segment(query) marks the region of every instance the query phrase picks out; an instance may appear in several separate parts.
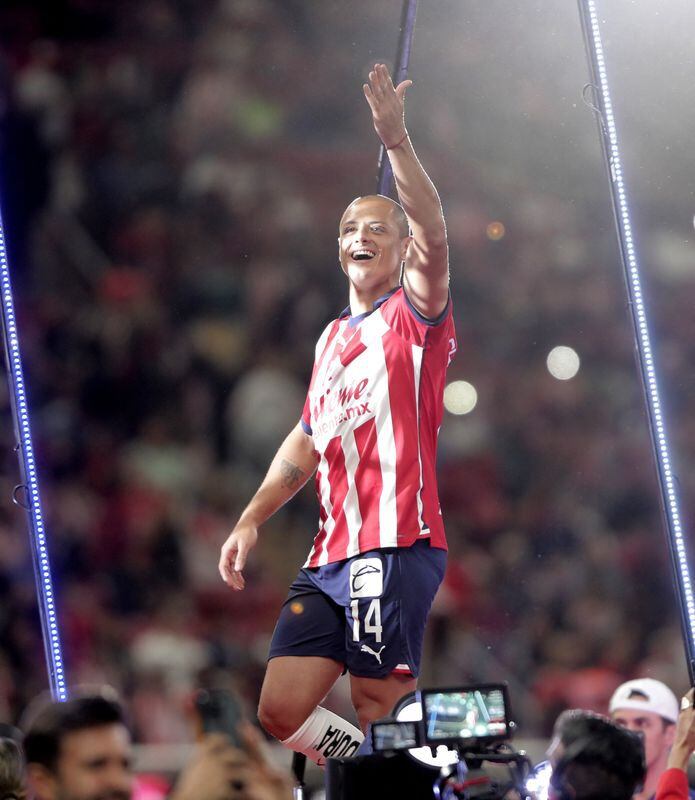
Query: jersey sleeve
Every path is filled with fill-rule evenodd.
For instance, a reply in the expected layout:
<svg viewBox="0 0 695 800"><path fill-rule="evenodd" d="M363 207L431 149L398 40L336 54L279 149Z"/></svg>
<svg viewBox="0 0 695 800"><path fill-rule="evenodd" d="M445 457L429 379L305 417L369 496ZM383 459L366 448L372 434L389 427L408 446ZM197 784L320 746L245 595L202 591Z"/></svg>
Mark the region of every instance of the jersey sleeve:
<svg viewBox="0 0 695 800"><path fill-rule="evenodd" d="M302 428L307 435L312 435L312 430L310 422L310 396L308 390L300 421Z"/></svg>
<svg viewBox="0 0 695 800"><path fill-rule="evenodd" d="M449 326L453 327L452 314L452 301L450 295L445 308L437 318L429 319L421 314L415 307L402 286L381 306L381 307L381 313L390 328L406 341L417 346L424 346L426 341L441 334Z"/></svg>
<svg viewBox="0 0 695 800"><path fill-rule="evenodd" d="M664 771L660 778L655 796L655 800L688 800L689 794L689 788L686 774L683 770L676 768L671 768Z"/></svg>

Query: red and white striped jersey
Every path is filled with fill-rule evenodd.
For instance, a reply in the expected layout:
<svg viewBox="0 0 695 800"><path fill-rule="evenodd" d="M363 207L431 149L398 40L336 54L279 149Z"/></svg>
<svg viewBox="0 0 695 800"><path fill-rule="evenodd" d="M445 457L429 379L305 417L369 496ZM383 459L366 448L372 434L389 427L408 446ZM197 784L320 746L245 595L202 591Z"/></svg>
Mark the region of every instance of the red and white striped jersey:
<svg viewBox="0 0 695 800"><path fill-rule="evenodd" d="M349 308L327 326L317 343L313 372L302 416L302 427L312 436L319 460L315 481L320 508L319 529L304 567L315 567L347 558L372 549L412 545L419 537L429 537L433 547L447 549L436 484L435 463L438 430L441 423L446 369L457 348L450 300L440 318L430 322L413 307L401 286L376 301L373 311L351 318Z"/></svg>

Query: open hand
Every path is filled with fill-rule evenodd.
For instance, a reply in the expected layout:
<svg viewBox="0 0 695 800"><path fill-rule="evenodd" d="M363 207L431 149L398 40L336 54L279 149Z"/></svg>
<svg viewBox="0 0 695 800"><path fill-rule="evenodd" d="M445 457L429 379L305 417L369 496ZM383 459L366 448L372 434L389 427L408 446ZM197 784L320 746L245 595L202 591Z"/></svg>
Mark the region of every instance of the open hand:
<svg viewBox="0 0 695 800"><path fill-rule="evenodd" d="M412 80L406 80L394 87L388 68L383 64L377 63L369 74L369 83L363 85L364 94L372 112L374 127L383 144L390 149L403 140L407 133L404 118L404 98L406 90L412 85Z"/></svg>

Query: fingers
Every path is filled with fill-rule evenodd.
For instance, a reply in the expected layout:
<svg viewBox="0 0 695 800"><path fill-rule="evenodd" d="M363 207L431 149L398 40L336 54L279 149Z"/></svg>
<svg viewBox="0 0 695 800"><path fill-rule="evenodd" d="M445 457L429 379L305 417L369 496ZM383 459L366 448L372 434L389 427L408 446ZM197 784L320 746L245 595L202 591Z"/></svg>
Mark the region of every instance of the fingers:
<svg viewBox="0 0 695 800"><path fill-rule="evenodd" d="M238 591L245 589L245 580L241 572L234 569L228 565L225 568L224 580L230 587Z"/></svg>
<svg viewBox="0 0 695 800"><path fill-rule="evenodd" d="M249 758L257 764L265 766L268 761L265 750L265 742L260 732L251 723L244 721L238 726L238 730Z"/></svg>
<svg viewBox="0 0 695 800"><path fill-rule="evenodd" d="M237 542L223 546L218 568L220 574L223 580L227 585L236 590L243 590L245 586L245 581L241 572L246 560L246 551L240 561L240 554L241 548ZM241 562L241 567L236 566Z"/></svg>
<svg viewBox="0 0 695 800"><path fill-rule="evenodd" d="M408 88L410 88L413 84L412 80L408 79L400 83L395 90L397 96L398 96L399 100L403 101L406 92Z"/></svg>
<svg viewBox="0 0 695 800"><path fill-rule="evenodd" d="M386 65L382 63L377 63L369 73L369 77L372 90L375 94L383 93L389 90L398 91L402 86L406 89L412 85L412 80L405 80L400 83L397 90L394 86L391 75Z"/></svg>
<svg viewBox="0 0 695 800"><path fill-rule="evenodd" d="M246 763L247 758L245 753L231 743L228 735L220 732L213 732L211 733L206 733L200 742L200 748L202 753L209 757L215 758L221 764L230 767L238 766L242 764Z"/></svg>
<svg viewBox="0 0 695 800"><path fill-rule="evenodd" d="M382 97L389 87L390 77L385 65L377 63L369 74L369 80L372 93L377 97Z"/></svg>
<svg viewBox="0 0 695 800"><path fill-rule="evenodd" d="M375 98L369 84L364 83L363 86L363 90L366 98L369 104L371 109L374 110L375 108Z"/></svg>
<svg viewBox="0 0 695 800"><path fill-rule="evenodd" d="M245 565L248 553L248 548L243 541L238 541L237 548L236 557L234 560L234 571L241 572Z"/></svg>

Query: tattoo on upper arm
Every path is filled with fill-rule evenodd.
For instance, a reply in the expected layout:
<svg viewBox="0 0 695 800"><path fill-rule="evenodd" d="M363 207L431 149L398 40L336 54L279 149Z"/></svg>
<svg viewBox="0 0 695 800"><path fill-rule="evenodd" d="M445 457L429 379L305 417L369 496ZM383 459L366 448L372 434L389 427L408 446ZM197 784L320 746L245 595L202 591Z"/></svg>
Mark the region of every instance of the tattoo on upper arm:
<svg viewBox="0 0 695 800"><path fill-rule="evenodd" d="M297 488L305 475L305 471L287 459L283 459L280 466L282 478L282 486L292 489Z"/></svg>

